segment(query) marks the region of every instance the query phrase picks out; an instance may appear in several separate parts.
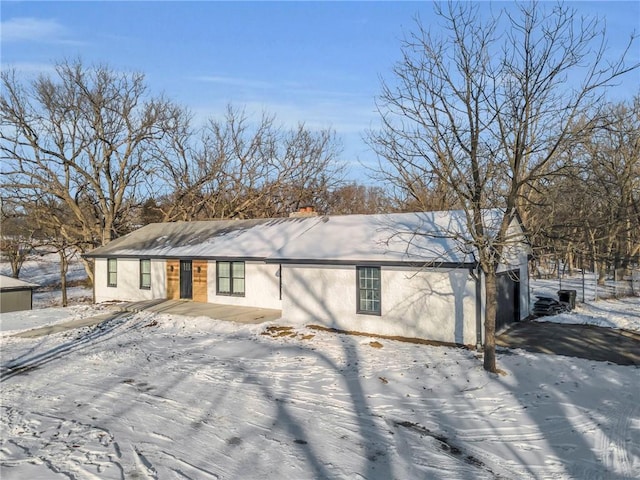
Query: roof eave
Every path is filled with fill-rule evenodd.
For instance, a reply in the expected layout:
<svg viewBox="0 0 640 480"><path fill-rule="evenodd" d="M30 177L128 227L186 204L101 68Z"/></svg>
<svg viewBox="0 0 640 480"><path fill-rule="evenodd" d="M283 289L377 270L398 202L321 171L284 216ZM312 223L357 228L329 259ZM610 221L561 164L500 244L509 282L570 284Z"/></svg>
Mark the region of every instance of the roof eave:
<svg viewBox="0 0 640 480"><path fill-rule="evenodd" d="M477 262L457 262L434 260L417 261L415 260L378 260L372 259L368 260L358 259L329 259L297 258L268 258L264 261L269 264L309 265L330 266L328 265L349 266L396 266L418 268L477 268Z"/></svg>
<svg viewBox="0 0 640 480"><path fill-rule="evenodd" d="M82 255L83 258L104 259L141 259L164 260L202 260L235 261L265 261L265 256L236 256L214 255L175 255L171 254L151 255L142 253L136 254L120 254L116 253L104 254L93 254L92 253Z"/></svg>

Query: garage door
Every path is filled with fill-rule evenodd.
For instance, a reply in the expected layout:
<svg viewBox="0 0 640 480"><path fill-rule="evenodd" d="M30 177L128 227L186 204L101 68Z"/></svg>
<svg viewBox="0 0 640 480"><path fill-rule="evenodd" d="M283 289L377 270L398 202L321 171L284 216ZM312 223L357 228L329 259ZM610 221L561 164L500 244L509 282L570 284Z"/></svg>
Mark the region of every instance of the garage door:
<svg viewBox="0 0 640 480"><path fill-rule="evenodd" d="M512 271L504 272L497 274L497 299L496 330L499 330L513 322L520 320L520 282L518 269Z"/></svg>

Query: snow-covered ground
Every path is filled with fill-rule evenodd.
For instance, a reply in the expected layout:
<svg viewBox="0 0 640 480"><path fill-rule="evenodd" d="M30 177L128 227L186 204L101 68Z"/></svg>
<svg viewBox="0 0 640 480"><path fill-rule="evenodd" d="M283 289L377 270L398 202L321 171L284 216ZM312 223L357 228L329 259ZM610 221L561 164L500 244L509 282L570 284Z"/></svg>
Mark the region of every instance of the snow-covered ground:
<svg viewBox="0 0 640 480"><path fill-rule="evenodd" d="M600 300L596 302L578 303L574 311L549 317L540 317L535 320L539 322L548 322L574 324L586 324L618 329L640 332L640 297L625 297L618 299L614 299Z"/></svg>
<svg viewBox="0 0 640 480"><path fill-rule="evenodd" d="M640 332L640 297L632 296L602 299L595 300L596 289L594 279L587 277L587 281L583 284L582 277L575 276L568 278L564 278L561 283L557 280L532 280L531 297L532 302L536 301L536 296L549 296L557 299L560 287L565 290L569 289L576 290L576 308L573 312L547 317L541 317L536 321L573 324L587 324L618 329L631 330ZM613 287L610 283L607 291L614 291Z"/></svg>
<svg viewBox="0 0 640 480"><path fill-rule="evenodd" d="M1 315L0 474L1 479L131 479L135 478L248 479L633 479L640 477L640 368L522 351L499 351L498 362L505 375L494 375L483 371L478 352L321 332L297 326L282 330L267 327L151 313L125 314L103 324L35 338L20 338L9 335L37 326L105 314L110 305L77 305ZM582 303L575 311L544 320L594 324L640 331L640 297ZM21 277L29 281L47 280L45 261L34 260ZM534 282L532 295L556 292L558 284Z"/></svg>
<svg viewBox="0 0 640 480"><path fill-rule="evenodd" d="M2 479L102 478L337 479L615 479L640 478L640 369L633 367L519 351L498 354L498 362L507 375L497 376L483 371L477 352L320 332L301 327L268 333L267 327L142 312L123 316L108 323L33 339L2 336L0 472ZM34 310L44 321L68 319L104 313L105 306ZM3 321L22 314L3 314Z"/></svg>

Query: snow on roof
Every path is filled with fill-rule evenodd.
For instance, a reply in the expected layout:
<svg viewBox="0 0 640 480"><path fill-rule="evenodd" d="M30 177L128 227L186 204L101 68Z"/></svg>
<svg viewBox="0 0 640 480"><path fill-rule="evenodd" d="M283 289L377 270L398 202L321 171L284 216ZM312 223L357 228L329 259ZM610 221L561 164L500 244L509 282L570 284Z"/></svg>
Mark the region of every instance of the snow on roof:
<svg viewBox="0 0 640 480"><path fill-rule="evenodd" d="M2 275L0 275L0 290L6 291L7 290L18 290L38 288L38 285L10 277Z"/></svg>
<svg viewBox="0 0 640 480"><path fill-rule="evenodd" d="M161 223L150 224L94 250L85 256L90 257L107 257L111 256L132 257L148 256L153 257L166 257L216 258L231 257L264 259L318 222L320 217L309 217L305 218L286 218L243 220L219 220Z"/></svg>
<svg viewBox="0 0 640 480"><path fill-rule="evenodd" d="M325 262L440 263L470 264L475 262L474 249L471 244L464 210L452 211L385 214L242 220L217 220L150 224L89 253L86 257L229 258L262 259L270 262ZM490 230L495 229L501 217L501 210L485 210L485 225Z"/></svg>
<svg viewBox="0 0 640 480"><path fill-rule="evenodd" d="M269 257L268 261L341 262L379 262L402 263L410 262L461 263L474 263L474 257L466 225L466 217L463 211L430 212L368 215L355 215L323 217L323 221L308 232L283 246L277 253Z"/></svg>

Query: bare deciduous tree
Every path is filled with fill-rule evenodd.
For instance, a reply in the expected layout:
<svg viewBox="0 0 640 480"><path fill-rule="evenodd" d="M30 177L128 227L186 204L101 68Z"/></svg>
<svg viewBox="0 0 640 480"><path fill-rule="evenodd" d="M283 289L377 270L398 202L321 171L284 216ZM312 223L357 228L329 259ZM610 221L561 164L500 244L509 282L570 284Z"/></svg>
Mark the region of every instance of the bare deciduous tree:
<svg viewBox="0 0 640 480"><path fill-rule="evenodd" d="M572 268L577 256L598 267L599 281L603 284L607 271L616 270L624 272L640 254L640 99L637 95L632 101L608 105L602 108L598 127L584 132L584 137L565 153L567 165L559 175L549 179L530 196L534 203L530 209L530 214L534 215L539 226L536 242L545 251L562 260L568 269Z"/></svg>
<svg viewBox="0 0 640 480"><path fill-rule="evenodd" d="M574 128L579 118L590 118L595 106L601 103L604 90L618 77L639 65L626 65L624 56L612 62L606 55L606 39L598 20L579 19L574 10L563 5L516 4L513 9L503 9L500 15L483 16L476 5L464 3L434 4L436 18L429 21L441 23L443 33L436 35L419 23L417 30L403 44L403 59L395 66L393 80L385 83L378 103L382 129L369 135L370 141L382 159L378 173L385 181L410 191L415 183L445 185L454 198L454 204L464 210L471 243L478 255L477 260L484 274L486 292L484 369L497 371L495 352L495 325L497 300L496 270L513 240L509 236L509 226L520 208L526 205L525 189L563 166L557 163L557 152L583 135L593 122L584 123L580 132ZM483 208L499 206L505 211L498 229L494 231L485 223Z"/></svg>
<svg viewBox="0 0 640 480"><path fill-rule="evenodd" d="M600 260L600 266L609 266L614 270L625 270L630 264L633 258L640 255L640 97L636 97L629 105L621 104L613 105L603 110L604 125L593 131L581 145L583 156L587 194L598 201L590 213L591 224L597 232L598 243L591 246L592 250L598 254L594 257ZM604 281L605 271L599 277Z"/></svg>
<svg viewBox="0 0 640 480"><path fill-rule="evenodd" d="M352 183L339 187L330 192L330 197L327 202L328 204L328 209L326 213L335 215L356 214L366 214L389 213L398 210L395 201L387 195L383 188L379 186L367 186L352 182Z"/></svg>
<svg viewBox="0 0 640 480"><path fill-rule="evenodd" d="M213 218L252 218L285 216L300 205L312 204L321 207L331 189L342 183L344 166L336 160L340 147L334 134L331 130L311 131L301 124L295 130L286 130L276 125L274 117L265 114L255 123L243 112L229 107L221 120L210 120L204 128L194 133L187 129L174 132L170 148L155 152L163 163L164 179L170 190L162 207L165 221Z"/></svg>
<svg viewBox="0 0 640 480"><path fill-rule="evenodd" d="M38 202L42 205L64 205L65 214L70 212L72 224L66 223L68 217L58 223L68 226L59 233L82 252L108 242L125 228L129 211L139 186L154 167L147 153L150 145L161 140L168 131L177 128L181 110L164 98L149 98L142 74L117 72L105 66L86 67L79 61L57 63L55 76L42 76L31 82L22 82L14 71L2 71L2 94L0 98L0 149L3 166L3 194ZM53 209L49 214L54 218L59 210ZM92 269L88 268L88 275L93 279Z"/></svg>
<svg viewBox="0 0 640 480"><path fill-rule="evenodd" d="M19 278L20 273L23 264L27 259L31 250L33 237L36 229L31 221L30 222L24 210L17 204L9 199L0 199L0 253L8 258L11 268L13 278Z"/></svg>

